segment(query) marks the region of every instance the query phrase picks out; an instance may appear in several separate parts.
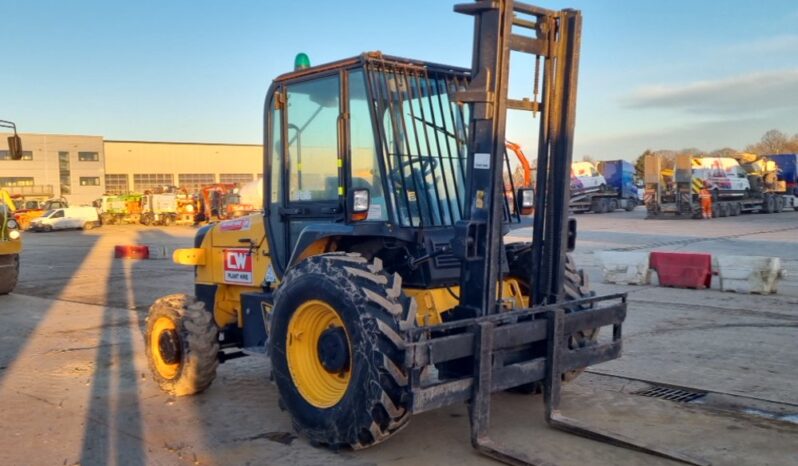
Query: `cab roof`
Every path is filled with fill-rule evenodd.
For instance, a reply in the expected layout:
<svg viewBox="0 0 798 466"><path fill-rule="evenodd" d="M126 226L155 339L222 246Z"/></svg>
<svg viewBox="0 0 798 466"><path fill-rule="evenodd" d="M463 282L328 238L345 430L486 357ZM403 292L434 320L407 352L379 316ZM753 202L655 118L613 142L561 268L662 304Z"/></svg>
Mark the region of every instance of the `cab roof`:
<svg viewBox="0 0 798 466"><path fill-rule="evenodd" d="M289 72L281 75L274 79L274 82L282 82L299 78L305 76L317 74L336 69L344 69L359 65L363 65L369 62L379 62L399 66L420 67L432 71L455 74L470 75L471 70L466 68L418 60L387 55L383 55L381 51L373 51L369 52L365 52L357 56Z"/></svg>

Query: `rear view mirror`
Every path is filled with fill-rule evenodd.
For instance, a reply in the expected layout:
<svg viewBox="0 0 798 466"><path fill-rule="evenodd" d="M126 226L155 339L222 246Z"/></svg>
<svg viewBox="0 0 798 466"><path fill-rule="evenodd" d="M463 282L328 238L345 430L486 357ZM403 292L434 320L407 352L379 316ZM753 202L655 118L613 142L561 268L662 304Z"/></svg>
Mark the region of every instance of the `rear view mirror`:
<svg viewBox="0 0 798 466"><path fill-rule="evenodd" d="M20 160L23 154L21 138L16 134L8 137L8 141L9 153L12 160Z"/></svg>

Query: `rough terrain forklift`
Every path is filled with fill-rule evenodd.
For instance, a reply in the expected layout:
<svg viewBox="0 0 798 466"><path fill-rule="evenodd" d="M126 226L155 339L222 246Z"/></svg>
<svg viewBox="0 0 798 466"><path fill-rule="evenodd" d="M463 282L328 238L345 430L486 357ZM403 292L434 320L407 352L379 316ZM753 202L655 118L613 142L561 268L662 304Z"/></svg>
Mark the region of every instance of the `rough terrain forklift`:
<svg viewBox="0 0 798 466"><path fill-rule="evenodd" d="M19 255L22 249L22 242L18 224L14 218L15 206L10 196L4 189L0 188L0 295L8 294L13 291L17 283L19 271ZM0 127L12 129L15 133L8 137L8 151L11 160L20 160L23 154L21 139L16 131L16 125L11 121L0 120Z"/></svg>
<svg viewBox="0 0 798 466"><path fill-rule="evenodd" d="M469 401L472 443L479 451L505 462L528 464L532 460L489 441L490 393L503 390L544 391L547 420L555 427L637 449L652 450L620 436L593 429L558 413L560 385L586 366L619 357L622 325L626 311L626 295L595 296L567 253L574 246L577 225L567 217L581 21L579 11L553 11L507 0L459 4L454 10L476 18L472 69L386 56L377 51L312 68L301 53L294 71L274 79L265 100L264 175L264 212L203 227L196 235L194 248L175 251L174 261L195 266L195 296L173 295L159 299L151 308L146 323L146 350L153 376L163 389L179 396L201 392L211 384L219 362L247 354L268 353L279 395L296 428L314 444L359 449L384 441L407 426L412 414ZM539 118L536 190L505 188L505 126L507 109L533 111ZM507 98L510 50L535 55L533 96L520 101ZM534 208L533 236L528 243L503 244L503 235ZM612 330L603 344L596 337L601 326ZM675 458L679 455L659 450L655 453Z"/></svg>

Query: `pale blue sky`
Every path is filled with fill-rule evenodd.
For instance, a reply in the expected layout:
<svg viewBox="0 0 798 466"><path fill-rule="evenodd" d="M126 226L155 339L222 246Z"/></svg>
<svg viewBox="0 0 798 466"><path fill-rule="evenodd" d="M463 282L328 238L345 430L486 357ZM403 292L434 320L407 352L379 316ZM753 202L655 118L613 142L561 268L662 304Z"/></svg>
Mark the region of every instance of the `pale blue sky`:
<svg viewBox="0 0 798 466"><path fill-rule="evenodd" d="M453 1L369 1L137 1L133 2L0 0L4 31L3 70L0 76L0 118L16 121L23 132L101 135L109 139L260 143L263 98L271 78L292 68L294 54L304 50L315 64L350 56L369 50L464 66L470 65L472 19L452 12ZM588 154L601 158L633 158L645 149L696 147L708 150L726 146L739 148L758 139L767 129L776 128L790 134L798 133L798 3L789 0L704 2L694 1L542 0L535 3L552 8L574 7L584 11L584 31L579 93L575 158ZM530 144L528 132L516 121L509 129L510 138Z"/></svg>

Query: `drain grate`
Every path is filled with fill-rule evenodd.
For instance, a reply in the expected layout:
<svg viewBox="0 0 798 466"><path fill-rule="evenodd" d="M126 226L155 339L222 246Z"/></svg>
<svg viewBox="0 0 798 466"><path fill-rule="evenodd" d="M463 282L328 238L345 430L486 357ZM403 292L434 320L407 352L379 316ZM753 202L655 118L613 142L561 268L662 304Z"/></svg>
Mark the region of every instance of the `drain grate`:
<svg viewBox="0 0 798 466"><path fill-rule="evenodd" d="M703 397L707 394L707 392L673 388L661 386L651 386L649 387L632 393L632 394L649 397L662 399L676 402L685 403L690 402Z"/></svg>

